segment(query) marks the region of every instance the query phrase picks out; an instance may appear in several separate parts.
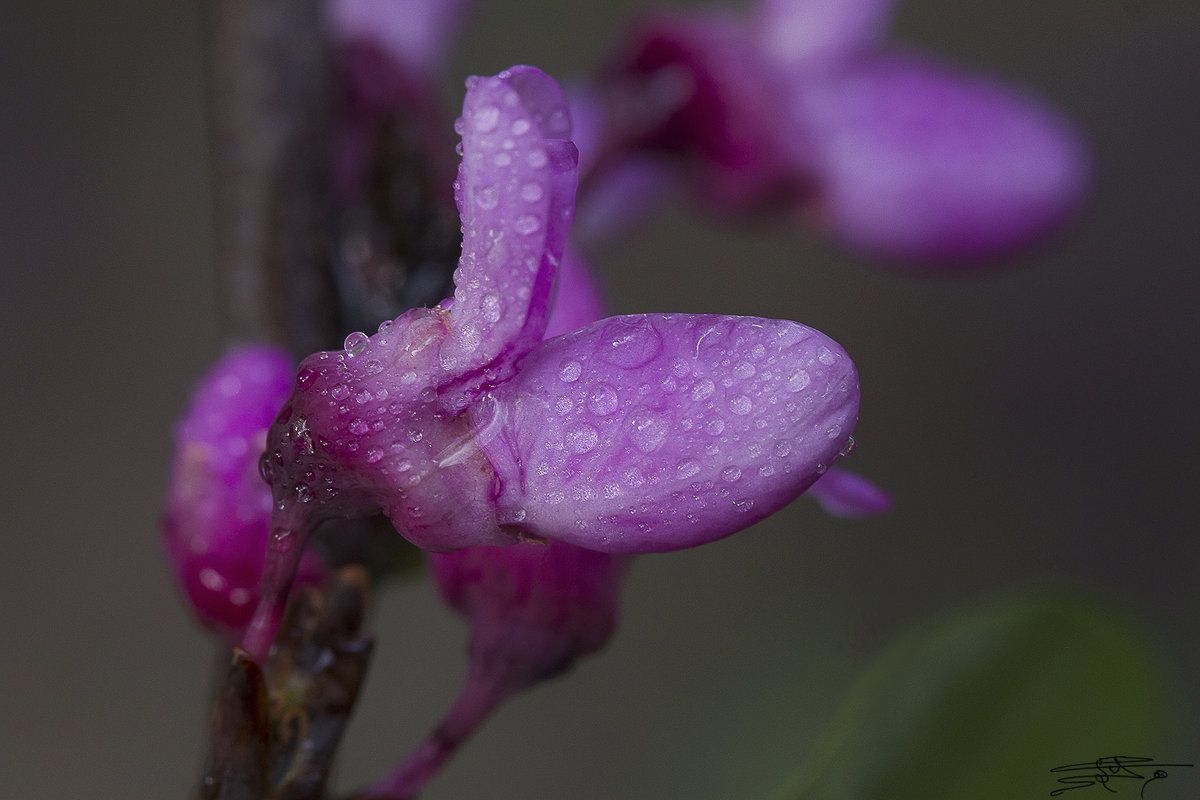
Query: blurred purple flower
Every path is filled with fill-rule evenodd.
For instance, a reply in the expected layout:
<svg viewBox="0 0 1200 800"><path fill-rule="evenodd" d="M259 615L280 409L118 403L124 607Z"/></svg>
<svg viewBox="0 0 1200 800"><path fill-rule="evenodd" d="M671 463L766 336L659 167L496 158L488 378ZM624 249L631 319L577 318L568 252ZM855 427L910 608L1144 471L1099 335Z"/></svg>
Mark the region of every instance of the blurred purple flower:
<svg viewBox="0 0 1200 800"><path fill-rule="evenodd" d="M602 78L597 94L606 109L601 164L616 160L614 154L656 153L683 162L682 173L705 204L718 213L752 217L773 213L808 219L848 245L871 255L941 267L1003 254L1045 235L1071 215L1083 198L1088 170L1084 144L1058 113L1027 93L929 58L884 45L880 38L894 3L890 0L761 0L749 16L693 12L651 17L634 30Z"/></svg>
<svg viewBox="0 0 1200 800"><path fill-rule="evenodd" d="M165 511L161 528L164 551L173 575L199 622L235 645L258 603L271 508L271 492L260 476L258 465L271 421L289 393L295 365L289 355L273 347L252 347L229 352L198 384L175 433L176 447L170 471ZM325 568L311 553L302 560L298 581L316 583L324 577Z"/></svg>
<svg viewBox="0 0 1200 800"><path fill-rule="evenodd" d="M857 420L858 380L851 360L833 340L794 321L657 313L611 318L542 342L573 211L577 159L565 97L553 79L530 67L517 67L491 78L471 78L458 129L464 139L456 197L462 219L463 243L454 296L433 309L415 309L382 326L376 335L351 334L344 351L312 355L300 365L295 388L271 428L263 467L276 501L264 577L264 597L243 642L256 658L267 653L307 536L322 519L384 512L407 539L432 552L545 538L614 553L668 551L711 541L746 527L791 502L837 458Z"/></svg>

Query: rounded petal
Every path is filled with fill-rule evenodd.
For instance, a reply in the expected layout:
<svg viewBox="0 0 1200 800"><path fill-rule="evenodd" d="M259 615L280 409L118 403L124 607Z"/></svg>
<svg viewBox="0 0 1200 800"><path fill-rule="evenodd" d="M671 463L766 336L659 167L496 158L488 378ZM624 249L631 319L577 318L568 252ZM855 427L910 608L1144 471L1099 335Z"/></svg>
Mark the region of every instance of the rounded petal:
<svg viewBox="0 0 1200 800"><path fill-rule="evenodd" d="M1041 102L995 82L957 72L929 60L896 54L858 63L853 68L808 85L800 98L801 123L813 133L817 149L815 167L822 185L819 211L835 236L864 251L884 257L937 262L993 256L1031 242L1061 223L1080 203L1086 182L1087 168L1084 146L1078 136L1059 116Z"/></svg>
<svg viewBox="0 0 1200 800"><path fill-rule="evenodd" d="M200 623L235 642L259 599L259 585L270 524L271 492L260 476L258 466L270 422L290 391L293 369L291 357L279 348L260 346L232 351L210 370L199 383L176 430L176 448L170 472L162 532L165 553L173 575ZM301 563L300 581L313 582L323 576L323 566L311 555Z"/></svg>
<svg viewBox="0 0 1200 800"><path fill-rule="evenodd" d="M833 462L851 434L858 411L858 379L851 360L837 344L817 331L790 321L701 315L638 315L608 319L543 343L524 362L520 375L491 393L490 402L471 413L476 437L500 479L497 501L501 521L532 535L603 551L630 553L675 550L720 538L755 523L793 500Z"/></svg>
<svg viewBox="0 0 1200 800"><path fill-rule="evenodd" d="M515 67L492 78L471 78L459 126L463 139L463 157L455 192L462 220L463 252L455 277L456 289L448 320L450 330L439 351L442 369L469 391L490 367L489 381L504 379L515 361L541 339L546 326L555 273L561 259L573 213L578 155L570 137L571 125L565 95L553 79L533 67ZM460 409L470 401L469 393L443 391L444 401Z"/></svg>

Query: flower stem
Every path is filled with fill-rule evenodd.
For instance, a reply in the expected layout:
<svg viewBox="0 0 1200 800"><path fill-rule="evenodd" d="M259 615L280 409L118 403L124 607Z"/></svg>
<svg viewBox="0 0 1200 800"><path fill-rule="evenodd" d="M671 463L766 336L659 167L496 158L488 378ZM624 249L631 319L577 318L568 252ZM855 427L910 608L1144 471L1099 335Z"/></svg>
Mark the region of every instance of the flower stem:
<svg viewBox="0 0 1200 800"><path fill-rule="evenodd" d="M487 674L483 669L473 666L457 699L442 721L416 749L395 769L358 795L358 800L411 800L457 751L461 746L504 700L519 690L518 686L500 676Z"/></svg>

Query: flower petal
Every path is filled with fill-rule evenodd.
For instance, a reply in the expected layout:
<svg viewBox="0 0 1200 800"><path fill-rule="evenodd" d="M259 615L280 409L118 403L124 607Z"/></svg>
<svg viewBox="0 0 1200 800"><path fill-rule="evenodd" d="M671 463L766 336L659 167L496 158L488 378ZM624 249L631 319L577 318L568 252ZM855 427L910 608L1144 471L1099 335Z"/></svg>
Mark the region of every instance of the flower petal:
<svg viewBox="0 0 1200 800"><path fill-rule="evenodd" d="M892 497L866 478L852 472L834 467L809 488L808 496L815 500L827 513L839 517L865 517L878 515L889 511L892 506Z"/></svg>
<svg viewBox="0 0 1200 800"><path fill-rule="evenodd" d="M760 0L756 9L755 20L759 42L777 64L785 68L828 69L841 59L874 46L881 39L897 0Z"/></svg>
<svg viewBox="0 0 1200 800"><path fill-rule="evenodd" d="M200 381L176 430L176 450L172 464L162 528L163 544L171 571L200 623L235 643L257 603L271 512L271 491L259 474L259 461L270 422L290 390L293 369L291 357L279 348L260 346L231 351ZM315 556L308 556L301 562L301 582L316 582L325 569Z"/></svg>
<svg viewBox="0 0 1200 800"><path fill-rule="evenodd" d="M858 377L843 349L819 332L790 321L702 315L640 315L611 318L544 343L525 360L520 375L491 393L492 404L471 414L478 440L501 481L497 500L500 520L533 535L608 552L647 552L680 549L726 536L772 514L807 488L836 458L855 426L858 404Z"/></svg>
<svg viewBox="0 0 1200 800"><path fill-rule="evenodd" d="M814 82L800 95L801 124L811 130L817 142L816 168L824 185L821 211L835 234L863 251L893 258L940 261L996 255L1037 238L1062 221L1080 203L1087 172L1085 150L1078 136L1047 106L996 82L960 73L929 60L899 53L862 62L824 81Z"/></svg>
<svg viewBox="0 0 1200 800"><path fill-rule="evenodd" d="M456 289L448 320L450 332L438 351L443 371L458 384L458 391L443 390L444 403L457 411L470 401L473 388L486 381L504 380L516 360L541 339L546 326L555 273L561 259L573 213L578 153L570 140L571 124L565 96L556 81L533 67L515 67L494 77L470 79L460 127L464 154L455 193L462 220L463 252L455 277Z"/></svg>

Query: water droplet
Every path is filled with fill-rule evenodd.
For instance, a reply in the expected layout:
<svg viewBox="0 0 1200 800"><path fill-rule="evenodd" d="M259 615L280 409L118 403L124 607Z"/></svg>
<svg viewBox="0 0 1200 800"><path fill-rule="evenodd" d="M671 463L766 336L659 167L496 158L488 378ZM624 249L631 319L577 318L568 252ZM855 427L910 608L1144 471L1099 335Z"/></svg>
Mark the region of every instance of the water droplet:
<svg viewBox="0 0 1200 800"><path fill-rule="evenodd" d="M564 416L570 413L574 408L574 403L570 397L562 396L555 401L555 411L560 416Z"/></svg>
<svg viewBox="0 0 1200 800"><path fill-rule="evenodd" d="M362 418L356 418L349 424L349 431L355 435L364 435L369 432L369 426Z"/></svg>
<svg viewBox="0 0 1200 800"><path fill-rule="evenodd" d="M788 457L791 453L791 444L786 441L778 441L774 447L774 451L777 457L782 458Z"/></svg>
<svg viewBox="0 0 1200 800"><path fill-rule="evenodd" d="M334 400L339 401L346 399L350 394L350 389L344 384L338 384L331 390L331 395Z"/></svg>
<svg viewBox="0 0 1200 800"><path fill-rule="evenodd" d="M356 356L364 352L369 343L369 337L364 332L353 332L346 337L344 343L344 348L349 356Z"/></svg>
<svg viewBox="0 0 1200 800"><path fill-rule="evenodd" d="M529 131L531 127L531 123L527 120L523 118L519 118L512 123L511 128L512 135L519 136L523 135Z"/></svg>
<svg viewBox="0 0 1200 800"><path fill-rule="evenodd" d="M488 133L496 128L500 117L500 112L498 108L492 105L484 105L474 110L473 117L473 125L475 130L480 133Z"/></svg>
<svg viewBox="0 0 1200 800"><path fill-rule="evenodd" d="M509 166L512 162L512 158L510 154L506 152L499 152L494 155L493 160L494 165L501 168Z"/></svg>
<svg viewBox="0 0 1200 800"><path fill-rule="evenodd" d="M378 327L378 333L383 334L387 334L392 328L394 323L393 320L383 320Z"/></svg>
<svg viewBox="0 0 1200 800"><path fill-rule="evenodd" d="M670 427L668 419L645 409L639 409L630 414L628 419L630 428L629 435L635 446L643 453L650 453L660 448L665 441Z"/></svg>
<svg viewBox="0 0 1200 800"><path fill-rule="evenodd" d="M736 511L740 513L745 513L750 511L753 507L755 502L753 498L744 498L733 501L733 506Z"/></svg>
<svg viewBox="0 0 1200 800"><path fill-rule="evenodd" d="M560 380L567 383L571 383L575 381L580 377L582 370L582 366L579 361L570 360L560 366L559 376Z"/></svg>
<svg viewBox="0 0 1200 800"><path fill-rule="evenodd" d="M525 235L536 233L541 227L540 219L533 215L523 215L518 218L514 224L515 230L519 233Z"/></svg>
<svg viewBox="0 0 1200 800"><path fill-rule="evenodd" d="M853 436L849 436L838 454L843 457L851 455L856 450L857 446L856 440Z"/></svg>
<svg viewBox="0 0 1200 800"><path fill-rule="evenodd" d="M817 463L815 467L815 471L817 475L823 475L827 472L828 468L824 463Z"/></svg>
<svg viewBox="0 0 1200 800"><path fill-rule="evenodd" d="M842 425L835 423L825 430L828 438L833 439L841 435Z"/></svg>
<svg viewBox="0 0 1200 800"><path fill-rule="evenodd" d="M764 478L773 476L775 473L775 466L768 464L766 464L759 467L758 474Z"/></svg>
<svg viewBox="0 0 1200 800"><path fill-rule="evenodd" d="M401 377L401 382L406 385L411 385L417 381L418 377L417 371L412 370L407 370Z"/></svg>
<svg viewBox="0 0 1200 800"><path fill-rule="evenodd" d="M479 188L475 192L475 201L478 206L484 210L491 210L497 207L499 200L499 191L495 185L491 185Z"/></svg>
<svg viewBox="0 0 1200 800"><path fill-rule="evenodd" d="M649 319L642 317L618 318L609 321L604 332L608 339L608 346L599 348L599 356L605 362L624 369L635 369L644 366L656 357L662 351L662 338Z"/></svg>
<svg viewBox="0 0 1200 800"><path fill-rule="evenodd" d="M273 465L265 450L260 457L258 466L260 478L269 485L272 481L273 471Z"/></svg>
<svg viewBox="0 0 1200 800"><path fill-rule="evenodd" d="M721 478L728 482L733 482L738 480L742 474L742 470L737 465L731 465L724 468L721 473Z"/></svg>
<svg viewBox="0 0 1200 800"><path fill-rule="evenodd" d="M305 391L311 387L313 381L317 375L316 371L310 368L304 368L297 374L297 386L301 391Z"/></svg>
<svg viewBox="0 0 1200 800"><path fill-rule="evenodd" d="M828 347L823 346L818 349L818 361L825 365L832 365L836 362L836 357Z"/></svg>
<svg viewBox="0 0 1200 800"><path fill-rule="evenodd" d="M610 500L617 498L621 493L621 489L620 485L614 482L609 482L604 485L603 490L603 497Z"/></svg>
<svg viewBox="0 0 1200 800"><path fill-rule="evenodd" d="M587 425L579 425L566 433L566 444L571 451L577 454L584 454L594 449L598 443L598 434L595 428Z"/></svg>
<svg viewBox="0 0 1200 800"><path fill-rule="evenodd" d="M732 372L735 377L742 380L752 377L756 372L754 365L747 361L739 361L733 368Z"/></svg>
<svg viewBox="0 0 1200 800"><path fill-rule="evenodd" d="M746 415L752 410L752 402L750 398L744 395L739 395L734 397L730 400L729 407L734 414L741 415Z"/></svg>
<svg viewBox="0 0 1200 800"><path fill-rule="evenodd" d="M535 169L540 169L546 166L548 162L548 157L545 151L541 149L536 149L527 154L527 162L529 166Z"/></svg>
<svg viewBox="0 0 1200 800"><path fill-rule="evenodd" d="M310 503L314 498L314 493L311 487L306 484L303 483L296 485L294 492L297 500L302 503Z"/></svg>
<svg viewBox="0 0 1200 800"><path fill-rule="evenodd" d="M720 418L715 417L705 421L705 428L708 433L712 435L719 435L724 431L726 424L724 420Z"/></svg>
<svg viewBox="0 0 1200 800"><path fill-rule="evenodd" d="M811 383L811 379L806 370L799 370L790 376L786 383L786 388L791 392L797 392L803 390Z"/></svg>
<svg viewBox="0 0 1200 800"><path fill-rule="evenodd" d="M587 402L588 409L597 416L606 416L612 413L618 408L619 400L616 390L608 384L600 384L593 388Z"/></svg>
<svg viewBox="0 0 1200 800"><path fill-rule="evenodd" d="M365 404L373 400L373 393L369 390L363 390L358 393L355 398L356 402L360 404Z"/></svg>
<svg viewBox="0 0 1200 800"><path fill-rule="evenodd" d="M684 480L691 478L701 471L701 464L697 461L693 459L687 459L676 464L676 475L677 479Z"/></svg>
<svg viewBox="0 0 1200 800"><path fill-rule="evenodd" d="M691 399L695 402L700 402L708 398L715 390L715 384L711 379L705 378L696 383L691 390Z"/></svg>
<svg viewBox="0 0 1200 800"><path fill-rule="evenodd" d="M366 459L368 463L376 463L383 459L384 455L384 451L379 448L370 448L367 452Z"/></svg>
<svg viewBox="0 0 1200 800"><path fill-rule="evenodd" d="M384 368L381 362L375 358L365 363L364 368L367 374L375 375L381 373Z"/></svg>
<svg viewBox="0 0 1200 800"><path fill-rule="evenodd" d="M765 348L763 344L759 343L754 345L749 355L756 360L762 360L766 354Z"/></svg>
<svg viewBox="0 0 1200 800"><path fill-rule="evenodd" d="M522 186L520 193L521 198L526 202L533 203L541 200L544 195L544 188L539 182L530 182Z"/></svg>

